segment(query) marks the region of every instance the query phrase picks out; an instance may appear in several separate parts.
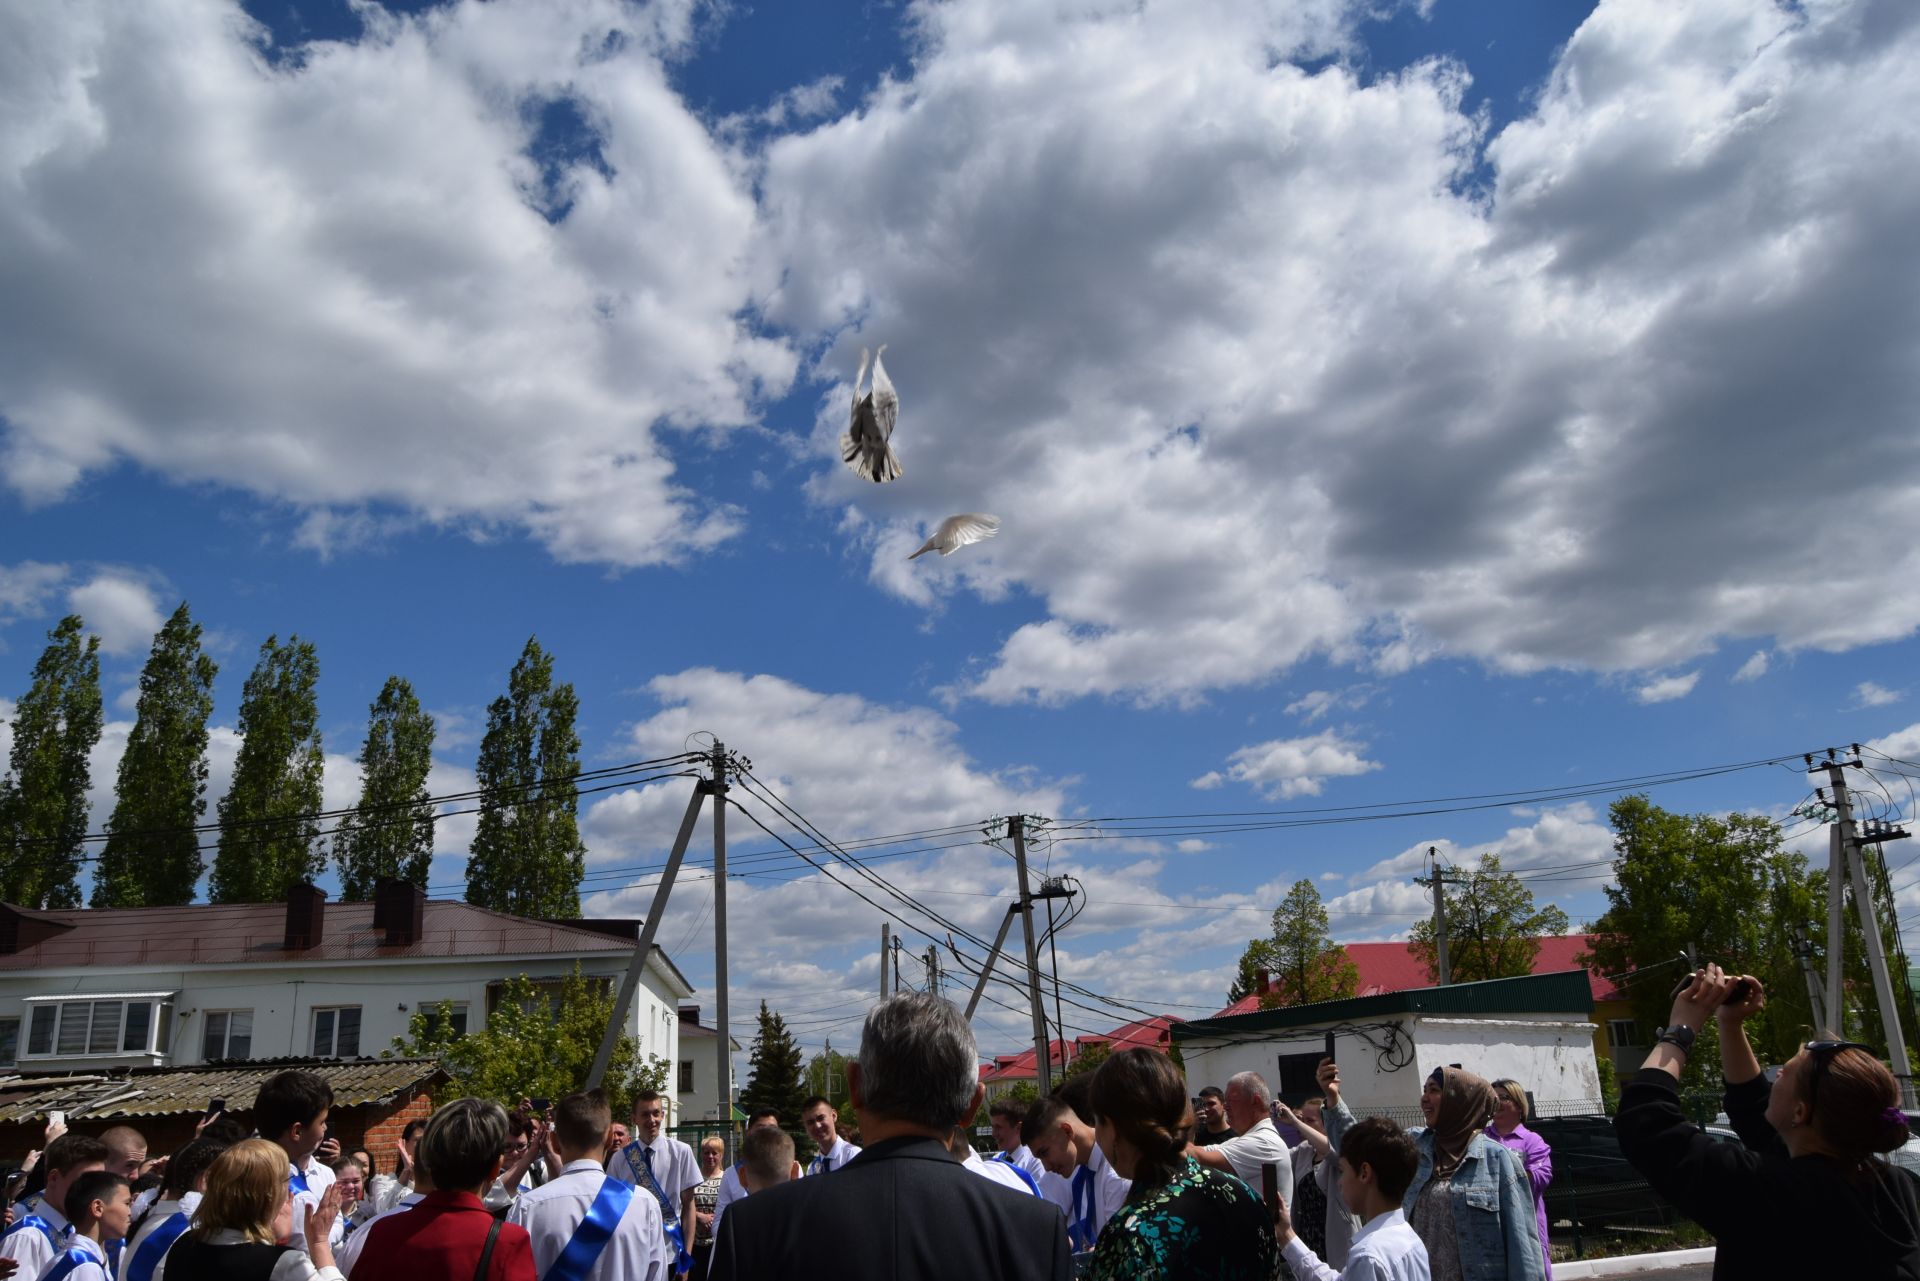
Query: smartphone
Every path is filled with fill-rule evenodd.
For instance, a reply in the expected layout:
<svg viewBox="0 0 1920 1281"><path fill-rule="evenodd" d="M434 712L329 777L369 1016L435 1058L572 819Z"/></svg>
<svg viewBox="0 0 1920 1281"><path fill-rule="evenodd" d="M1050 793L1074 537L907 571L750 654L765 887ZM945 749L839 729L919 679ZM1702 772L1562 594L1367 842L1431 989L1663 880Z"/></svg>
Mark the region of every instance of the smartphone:
<svg viewBox="0 0 1920 1281"><path fill-rule="evenodd" d="M1336 1050L1336 1034L1332 1032L1327 1032L1325 1039L1325 1053L1327 1058L1334 1059L1337 1063Z"/></svg>
<svg viewBox="0 0 1920 1281"><path fill-rule="evenodd" d="M1278 1170L1276 1165L1272 1163L1267 1163L1262 1166L1263 1199L1269 1208L1273 1207L1279 1199Z"/></svg>
<svg viewBox="0 0 1920 1281"><path fill-rule="evenodd" d="M544 1116L551 1106L551 1100L544 1097L535 1097L530 1100L530 1104L535 1114Z"/></svg>
<svg viewBox="0 0 1920 1281"><path fill-rule="evenodd" d="M66 1124L66 1113L61 1110L53 1110L48 1112L48 1125L63 1126Z"/></svg>
<svg viewBox="0 0 1920 1281"><path fill-rule="evenodd" d="M210 1116L214 1116L223 1112L226 1108L226 1099L217 1097L212 1099L206 1110L205 1115Z"/></svg>
<svg viewBox="0 0 1920 1281"><path fill-rule="evenodd" d="M1753 992L1752 984L1742 978L1735 983L1722 1005L1738 1005L1749 999ZM1680 979L1670 994L1669 1001L1677 999L1692 983L1697 975L1690 971Z"/></svg>

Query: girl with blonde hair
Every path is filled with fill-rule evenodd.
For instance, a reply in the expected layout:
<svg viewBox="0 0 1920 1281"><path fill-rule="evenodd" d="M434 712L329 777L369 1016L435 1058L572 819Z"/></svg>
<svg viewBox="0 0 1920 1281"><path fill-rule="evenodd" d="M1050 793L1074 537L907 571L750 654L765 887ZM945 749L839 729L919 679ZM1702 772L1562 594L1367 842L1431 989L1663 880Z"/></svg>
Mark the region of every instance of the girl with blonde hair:
<svg viewBox="0 0 1920 1281"><path fill-rule="evenodd" d="M330 1187L315 1206L305 1212L305 1237L311 1254L285 1244L292 1238L293 1205L288 1181L286 1152L273 1142L258 1138L242 1141L221 1154L207 1172L206 1191L193 1218L193 1227L173 1244L154 1271L152 1281L164 1281L170 1274L177 1281L344 1281L327 1239L338 1210L338 1193Z"/></svg>

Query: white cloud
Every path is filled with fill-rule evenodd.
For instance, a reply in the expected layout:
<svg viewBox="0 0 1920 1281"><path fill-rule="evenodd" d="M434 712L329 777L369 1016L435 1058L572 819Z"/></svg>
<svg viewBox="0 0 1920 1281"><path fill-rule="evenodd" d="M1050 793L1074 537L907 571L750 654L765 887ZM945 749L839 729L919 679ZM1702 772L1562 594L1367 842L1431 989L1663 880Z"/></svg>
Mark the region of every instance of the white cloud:
<svg viewBox="0 0 1920 1281"><path fill-rule="evenodd" d="M1882 754L1910 761L1920 761L1920 721L1912 725L1880 738L1871 740L1864 745Z"/></svg>
<svg viewBox="0 0 1920 1281"><path fill-rule="evenodd" d="M10 8L0 20L0 78L12 88L0 140L0 238L12 247L0 321L0 480L31 502L59 501L87 474L126 459L178 481L214 481L309 512L298 540L322 549L424 519L484 534L500 526L528 531L560 559L645 565L710 546L739 528L738 513L686 490L655 429L751 423L761 396L781 394L794 368L788 348L745 322L757 212L738 159L715 142L673 91L662 63L689 38L685 5L586 0L455 3L405 18L363 5L364 38L313 43L267 66L260 31L233 6L189 0ZM543 111L568 103L596 139L600 155L542 164L534 158Z"/></svg>
<svg viewBox="0 0 1920 1281"><path fill-rule="evenodd" d="M1766 674L1770 665L1770 656L1767 650L1762 649L1755 652L1741 665L1732 678L1734 682L1749 682L1758 679Z"/></svg>
<svg viewBox="0 0 1920 1281"><path fill-rule="evenodd" d="M18 618L35 617L42 613L53 594L67 577L66 565L26 561L13 565L0 565L0 627Z"/></svg>
<svg viewBox="0 0 1920 1281"><path fill-rule="evenodd" d="M1657 678L1640 685L1634 692L1635 700L1644 705L1648 705L1677 700L1685 697L1692 692L1699 678L1699 670Z"/></svg>
<svg viewBox="0 0 1920 1281"><path fill-rule="evenodd" d="M1888 706L1901 701L1905 696L1905 692L1886 688L1873 681L1865 681L1857 685L1854 692L1854 706L1863 708Z"/></svg>
<svg viewBox="0 0 1920 1281"><path fill-rule="evenodd" d="M1766 0L1604 0L1566 46L1533 111L1490 139L1462 108L1462 70L1431 62L1365 83L1338 64L1306 74L1286 57L1345 39L1333 9L1274 4L1074 5L955 0L918 10L922 43L911 80L883 83L855 112L769 146L762 190L782 283L766 302L770 317L825 345L814 496L901 531L954 509L1020 513L1019 528L941 577L908 579L881 564L905 537L874 537L875 582L911 601L1022 588L1045 606L960 687L994 702L1106 695L1179 702L1269 678L1312 655L1393 672L1438 654L1462 654L1509 672L1553 666L1643 673L1686 663L1732 637L1832 650L1908 635L1920 621L1920 600L1883 586L1920 570L1920 462L1906 446L1919 374L1910 360L1920 261L1903 249L1920 207L1920 15L1842 5L1783 7ZM862 491L832 460L854 350L882 340L903 399L897 443L914 484ZM1835 569L1775 516L1811 486L1891 533L1892 560ZM1805 455L1836 379L1848 387L1852 444L1884 462L1870 470ZM1494 175L1488 192L1466 181L1480 160Z"/></svg>
<svg viewBox="0 0 1920 1281"><path fill-rule="evenodd" d="M145 653L166 619L156 601L153 587L145 580L122 571L107 570L68 591L68 606L84 619L88 629L100 637L102 650L113 655Z"/></svg>
<svg viewBox="0 0 1920 1281"><path fill-rule="evenodd" d="M1230 757L1224 778L1252 786L1259 795L1273 801L1302 795L1319 795L1327 778L1356 776L1380 769L1379 763L1365 759L1366 744L1348 739L1337 731L1327 730L1309 737L1266 741L1237 749ZM1192 782L1192 787L1207 789L1218 787L1224 779L1219 772L1212 772Z"/></svg>
<svg viewBox="0 0 1920 1281"><path fill-rule="evenodd" d="M1175 847L1180 853L1190 854L1204 852L1215 847L1213 843L1205 840L1192 838L1178 840Z"/></svg>

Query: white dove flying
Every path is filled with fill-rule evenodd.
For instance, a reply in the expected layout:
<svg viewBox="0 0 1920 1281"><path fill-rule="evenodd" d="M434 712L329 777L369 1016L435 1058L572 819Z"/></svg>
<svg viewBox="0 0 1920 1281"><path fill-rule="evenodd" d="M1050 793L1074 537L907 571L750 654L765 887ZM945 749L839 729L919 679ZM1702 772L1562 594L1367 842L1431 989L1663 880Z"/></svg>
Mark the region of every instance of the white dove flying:
<svg viewBox="0 0 1920 1281"><path fill-rule="evenodd" d="M964 546L994 537L999 530L1000 521L997 516L980 513L963 513L946 518L922 547L907 559L912 560L930 551L937 551L944 557Z"/></svg>
<svg viewBox="0 0 1920 1281"><path fill-rule="evenodd" d="M868 366L868 351L863 348L855 385L850 423L840 442L844 461L859 475L876 483L897 480L904 471L889 444L898 415L898 396L880 358L887 347L883 343L873 357L871 390L862 393Z"/></svg>

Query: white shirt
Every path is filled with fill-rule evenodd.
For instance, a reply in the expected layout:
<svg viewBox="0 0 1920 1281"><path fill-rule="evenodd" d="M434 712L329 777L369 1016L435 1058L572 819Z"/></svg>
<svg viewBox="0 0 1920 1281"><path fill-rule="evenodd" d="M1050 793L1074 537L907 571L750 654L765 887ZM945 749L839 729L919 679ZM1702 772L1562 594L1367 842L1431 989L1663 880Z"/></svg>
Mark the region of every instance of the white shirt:
<svg viewBox="0 0 1920 1281"><path fill-rule="evenodd" d="M663 1131L649 1145L636 1140L619 1150L609 1162L606 1172L620 1181L645 1188L640 1173L646 1164L636 1148L644 1147L652 1152L652 1173L661 1190L670 1198L670 1207L676 1221L681 1212L684 1193L698 1185L702 1180L691 1146L667 1136Z"/></svg>
<svg viewBox="0 0 1920 1281"><path fill-rule="evenodd" d="M308 1190L293 1194L292 1235L287 1243L303 1252L308 1249L304 1235L306 1210L317 1205L327 1188L334 1183L336 1177L331 1169L316 1162L310 1154L298 1168L290 1161L288 1167L290 1188L293 1175L297 1172L305 1178Z"/></svg>
<svg viewBox="0 0 1920 1281"><path fill-rule="evenodd" d="M834 1171L843 1167L860 1153L863 1149L836 1135L833 1145L816 1155L807 1167L806 1173L810 1176Z"/></svg>
<svg viewBox="0 0 1920 1281"><path fill-rule="evenodd" d="M715 1216L712 1230L716 1238L721 1217L728 1206L738 1200L743 1199L749 1194L739 1179L739 1165L728 1165L723 1173L720 1187L716 1202Z"/></svg>
<svg viewBox="0 0 1920 1281"><path fill-rule="evenodd" d="M374 1223L394 1214L403 1213L412 1208L423 1199L424 1194L409 1191L394 1205L376 1215L354 1231L346 1240L336 1254L336 1264L342 1274L350 1274ZM156 1274L155 1281L161 1281Z"/></svg>
<svg viewBox="0 0 1920 1281"><path fill-rule="evenodd" d="M90 1261L82 1263L68 1274L69 1281L112 1281L107 1268L105 1253L100 1244L81 1234L75 1233L66 1236L61 1253L69 1249L79 1249L90 1256Z"/></svg>
<svg viewBox="0 0 1920 1281"><path fill-rule="evenodd" d="M1335 1271L1319 1260L1297 1235L1286 1246L1282 1255L1299 1281L1430 1281L1429 1260L1424 1246L1399 1207L1374 1217L1353 1237L1344 1273Z"/></svg>
<svg viewBox="0 0 1920 1281"><path fill-rule="evenodd" d="M1263 1166L1270 1163L1277 1166L1279 1196L1283 1203L1290 1206L1294 1179L1292 1151L1269 1117L1263 1116L1245 1133L1216 1145L1214 1150L1227 1158L1235 1174L1259 1196L1263 1191Z"/></svg>
<svg viewBox="0 0 1920 1281"><path fill-rule="evenodd" d="M1108 1161L1104 1153L1096 1143L1093 1147L1087 1166L1094 1171L1094 1213L1093 1230L1096 1239L1107 1222L1125 1202L1130 1192L1131 1182L1117 1174ZM1069 1207L1068 1215L1071 1220L1072 1212Z"/></svg>
<svg viewBox="0 0 1920 1281"><path fill-rule="evenodd" d="M70 1235L70 1225L64 1215L47 1203L43 1195L38 1195L21 1204L16 1214L15 1226L0 1243L0 1257L16 1260L20 1265L15 1274L16 1278L38 1278L60 1251L47 1235L36 1228L21 1226L19 1221L27 1214L37 1215L48 1223L63 1248Z"/></svg>
<svg viewBox="0 0 1920 1281"><path fill-rule="evenodd" d="M1011 1163L995 1160L985 1160L975 1151L970 1150L962 1162L963 1167L975 1174L1025 1195L1038 1195L1037 1190L1014 1172L1015 1168Z"/></svg>
<svg viewBox="0 0 1920 1281"><path fill-rule="evenodd" d="M543 1277L571 1241L609 1176L596 1160L586 1159L568 1163L560 1175L540 1187L522 1192L507 1212L507 1222L523 1226L531 1237L536 1272ZM656 1199L637 1187L614 1231L586 1277L590 1281L669 1281L675 1255L665 1236Z"/></svg>
<svg viewBox="0 0 1920 1281"><path fill-rule="evenodd" d="M131 1217L137 1221L152 1206L156 1203L161 1191L160 1187L151 1187L139 1193L134 1199L131 1205Z"/></svg>
<svg viewBox="0 0 1920 1281"><path fill-rule="evenodd" d="M1003 1152L990 1159L1015 1165L1024 1170L1038 1182L1046 1172L1044 1165L1025 1144L1018 1146L1010 1152Z"/></svg>
<svg viewBox="0 0 1920 1281"><path fill-rule="evenodd" d="M1042 1197L1054 1205L1065 1215L1071 1215L1071 1184L1066 1178L1044 1171L1037 1178Z"/></svg>
<svg viewBox="0 0 1920 1281"><path fill-rule="evenodd" d="M291 1250L279 1256L270 1274L270 1281L345 1281L339 1266L316 1267L307 1255L297 1250ZM236 1229L220 1229L209 1238L209 1243L215 1245L230 1245L244 1243L245 1236ZM154 1281L165 1281L167 1262L172 1257L170 1251L168 1258L163 1258L154 1275ZM183 1276L176 1281L196 1281Z"/></svg>
<svg viewBox="0 0 1920 1281"><path fill-rule="evenodd" d="M145 1241L176 1213L183 1212L191 1217L201 1200L202 1193L190 1191L177 1201L156 1201L151 1203L151 1212L133 1233L121 1253L118 1274L124 1280L136 1252Z"/></svg>

